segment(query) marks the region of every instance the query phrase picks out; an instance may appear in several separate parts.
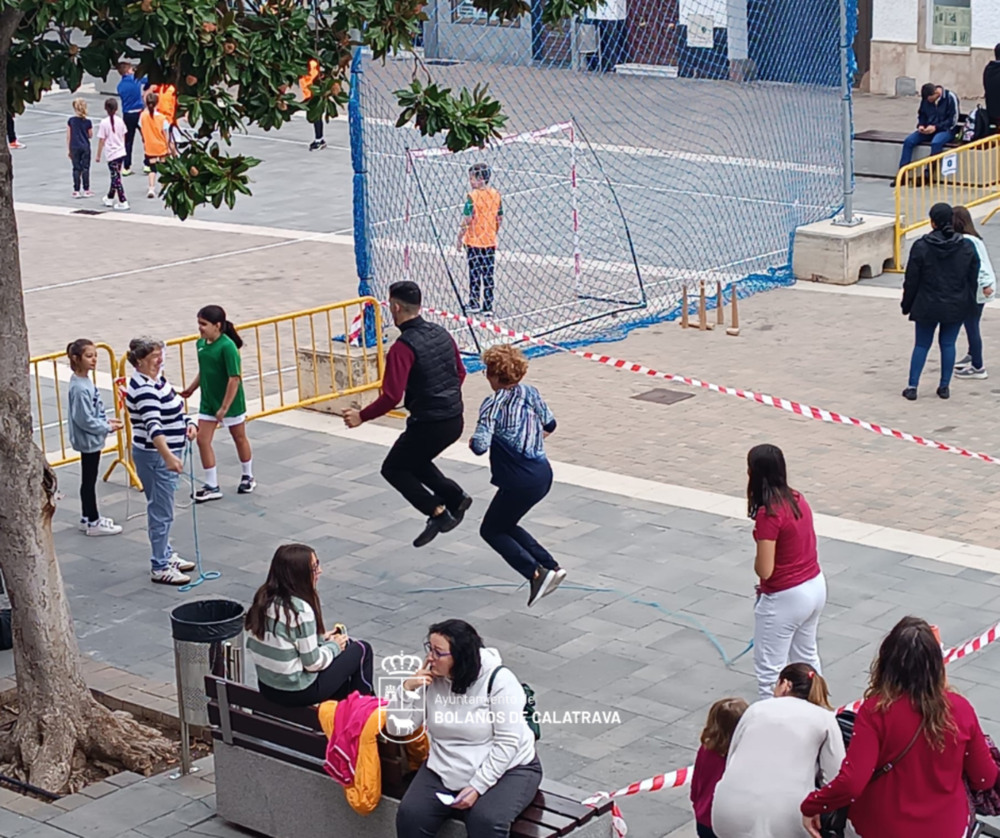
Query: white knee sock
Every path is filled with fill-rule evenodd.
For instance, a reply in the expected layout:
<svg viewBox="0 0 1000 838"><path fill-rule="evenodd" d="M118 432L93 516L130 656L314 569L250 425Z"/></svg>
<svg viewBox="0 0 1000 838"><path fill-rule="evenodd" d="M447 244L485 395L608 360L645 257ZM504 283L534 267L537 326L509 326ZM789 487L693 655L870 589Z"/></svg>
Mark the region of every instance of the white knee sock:
<svg viewBox="0 0 1000 838"><path fill-rule="evenodd" d="M207 486L216 487L218 486L217 467L213 467L204 469L205 475L205 483Z"/></svg>
<svg viewBox="0 0 1000 838"><path fill-rule="evenodd" d="M241 463L242 470L242 474L249 477L252 476L252 457L250 460Z"/></svg>

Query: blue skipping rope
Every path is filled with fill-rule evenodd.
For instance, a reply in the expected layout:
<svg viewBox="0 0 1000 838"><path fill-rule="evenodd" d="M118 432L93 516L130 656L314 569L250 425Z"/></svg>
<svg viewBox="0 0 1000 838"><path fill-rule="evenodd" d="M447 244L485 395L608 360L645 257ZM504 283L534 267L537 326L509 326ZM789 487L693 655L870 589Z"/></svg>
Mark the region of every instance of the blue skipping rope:
<svg viewBox="0 0 1000 838"><path fill-rule="evenodd" d="M612 588L570 584L559 586L564 590L576 590L591 593L616 593L626 597L630 603L653 608L661 612L666 616L686 621L705 636L718 652L726 667L730 667L752 650L754 643L752 638L745 648L734 657L730 657L717 637L698 619L692 616L670 610L654 601L644 600L629 596L626 592ZM424 588L412 589L406 592L411 594L426 593L440 593L464 590L502 588L521 588L527 583L489 583L491 584L459 585L436 588Z"/></svg>
<svg viewBox="0 0 1000 838"><path fill-rule="evenodd" d="M184 460L188 467L187 473L184 475L189 479L191 488L192 502L190 506L192 514L193 530L193 539L195 555L197 577L189 583L179 587L178 592L189 592L206 581L211 581L221 577L221 571L203 571L202 560L199 544L197 516L197 504L193 499L196 485L195 478L193 450L192 442L188 440L185 447Z"/></svg>

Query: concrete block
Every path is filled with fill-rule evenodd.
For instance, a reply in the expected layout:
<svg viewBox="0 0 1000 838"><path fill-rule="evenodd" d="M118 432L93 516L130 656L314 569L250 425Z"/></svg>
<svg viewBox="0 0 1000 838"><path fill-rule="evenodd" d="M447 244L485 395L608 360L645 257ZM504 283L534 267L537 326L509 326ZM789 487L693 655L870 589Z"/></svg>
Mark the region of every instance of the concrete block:
<svg viewBox="0 0 1000 838"><path fill-rule="evenodd" d="M895 219L891 217L866 215L863 223L854 227L836 226L829 220L806 225L796 229L793 252L793 273L797 279L824 282L843 285L856 284L863 274L866 278L880 275L885 265L893 256L894 232Z"/></svg>
<svg viewBox="0 0 1000 838"><path fill-rule="evenodd" d="M915 78L903 76L895 78L895 96L899 97L914 96L918 94Z"/></svg>
<svg viewBox="0 0 1000 838"><path fill-rule="evenodd" d="M361 347L348 347L341 343L334 343L329 351L298 349L299 383L299 399L305 400L362 386L367 383L379 381L377 351L370 347L363 355ZM338 397L312 405L309 409L339 415L347 408L361 409L376 401L380 391L373 389L351 395Z"/></svg>
<svg viewBox="0 0 1000 838"><path fill-rule="evenodd" d="M392 838L395 834L395 819L399 801L383 795L377 808L367 816L360 816L347 804L342 788L323 773L308 770L236 746L214 742L218 815L230 823L250 829L272 838L299 838L303 835L328 836L349 835L353 838ZM612 821L608 815L593 819L580 829L571 833L572 838L610 838ZM463 824L457 821L448 821L438 833L438 838L464 838L467 834ZM578 791L574 799L582 800L586 795Z"/></svg>

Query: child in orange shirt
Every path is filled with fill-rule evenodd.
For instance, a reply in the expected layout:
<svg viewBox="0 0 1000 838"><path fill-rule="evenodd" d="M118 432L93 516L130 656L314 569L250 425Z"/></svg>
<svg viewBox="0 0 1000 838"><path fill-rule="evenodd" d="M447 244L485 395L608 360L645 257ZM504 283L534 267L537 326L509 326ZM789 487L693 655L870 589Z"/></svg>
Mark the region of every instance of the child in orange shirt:
<svg viewBox="0 0 1000 838"><path fill-rule="evenodd" d="M157 165L168 157L177 155L177 150L171 132L171 124L168 118L157 109L161 97L154 91L147 95L145 102L146 106L140 117L140 130L142 135L148 170L148 186L147 197L151 199L155 197Z"/></svg>
<svg viewBox="0 0 1000 838"><path fill-rule="evenodd" d="M469 170L471 190L467 195L459 234L458 249L466 252L469 272L470 294L467 311L492 315L494 301L494 272L498 233L503 219L503 207L499 191L489 186L491 175L490 167L484 163L476 163ZM482 302L480 306L480 294L482 290Z"/></svg>
<svg viewBox="0 0 1000 838"><path fill-rule="evenodd" d="M310 59L307 74L301 77L299 81L303 96L303 101L306 102L312 98L311 86L320 77L320 67L317 59ZM321 150L326 148L326 143L324 137L324 127L322 119L311 123L313 125L315 138L309 147L309 151Z"/></svg>
<svg viewBox="0 0 1000 838"><path fill-rule="evenodd" d="M175 133L178 129L177 116L177 99L176 86L169 84L156 84L149 87L149 92L157 94L158 98L157 110L166 119L170 126L170 139L174 141L176 146ZM149 158L149 153L145 150L144 173L150 174L152 169ZM146 97L151 94L147 92Z"/></svg>

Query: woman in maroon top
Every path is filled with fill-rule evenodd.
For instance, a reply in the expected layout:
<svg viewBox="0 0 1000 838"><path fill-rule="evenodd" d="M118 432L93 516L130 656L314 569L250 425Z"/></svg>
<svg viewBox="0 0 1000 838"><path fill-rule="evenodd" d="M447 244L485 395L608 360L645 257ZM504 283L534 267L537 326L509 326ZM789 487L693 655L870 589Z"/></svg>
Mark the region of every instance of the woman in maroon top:
<svg viewBox="0 0 1000 838"><path fill-rule="evenodd" d="M756 555L754 569L760 580L755 608L754 660L760 698L770 698L783 668L790 663L807 663L822 675L817 646L818 621L826 602L826 581L819 566L816 539L811 509L803 496L789 487L784 456L778 447L768 444L753 447L748 454L748 514L755 522Z"/></svg>
<svg viewBox="0 0 1000 838"><path fill-rule="evenodd" d="M801 805L804 824L812 838L820 838L819 815L849 805L849 819L860 838L965 838L970 822L970 811L963 777L975 791L994 786L998 773L976 715L968 701L948 688L941 649L930 626L920 618L904 617L884 640L872 669L869 687L855 723L852 740L838 776L823 788L809 795ZM891 770L873 777L878 770L891 763Z"/></svg>

